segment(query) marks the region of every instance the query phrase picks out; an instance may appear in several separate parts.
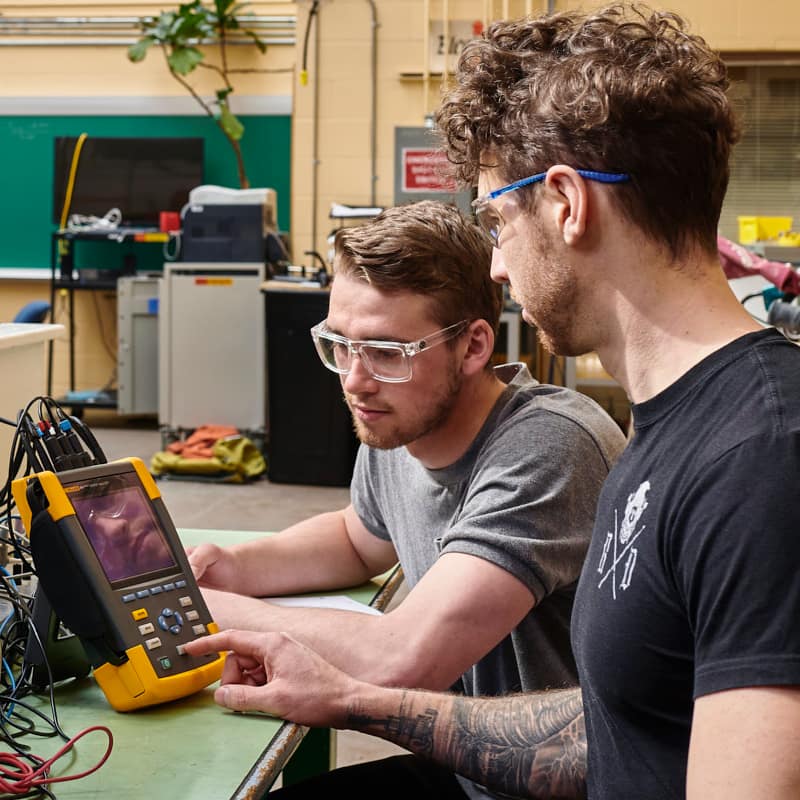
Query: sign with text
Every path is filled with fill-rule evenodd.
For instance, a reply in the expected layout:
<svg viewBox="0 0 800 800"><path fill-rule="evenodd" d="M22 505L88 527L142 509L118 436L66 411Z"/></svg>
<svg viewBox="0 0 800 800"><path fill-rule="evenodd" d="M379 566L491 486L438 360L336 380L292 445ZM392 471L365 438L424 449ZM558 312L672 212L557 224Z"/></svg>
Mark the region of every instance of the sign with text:
<svg viewBox="0 0 800 800"><path fill-rule="evenodd" d="M445 154L441 151L434 148L402 148L402 192L407 193L434 193L438 192L450 194L456 191L456 185L454 180L446 175L448 164Z"/></svg>
<svg viewBox="0 0 800 800"><path fill-rule="evenodd" d="M481 35L484 27L481 20L448 20L446 34L444 23L440 20L430 20L430 31L429 71L438 72L452 71L455 67L459 56L466 42Z"/></svg>
<svg viewBox="0 0 800 800"><path fill-rule="evenodd" d="M467 218L472 218L471 202L475 192L469 187L459 188L452 176L451 167L440 147L438 136L432 128L420 126L411 127L399 126L395 128L394 159L394 204L399 205L427 200L456 204Z"/></svg>

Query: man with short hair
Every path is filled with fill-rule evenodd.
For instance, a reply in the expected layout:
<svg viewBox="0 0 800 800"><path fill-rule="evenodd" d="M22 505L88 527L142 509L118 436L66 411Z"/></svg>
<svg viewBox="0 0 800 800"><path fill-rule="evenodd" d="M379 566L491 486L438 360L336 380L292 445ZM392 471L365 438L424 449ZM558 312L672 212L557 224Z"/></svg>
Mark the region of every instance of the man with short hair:
<svg viewBox="0 0 800 800"><path fill-rule="evenodd" d="M454 87L441 106L437 121L461 181L478 185L477 218L495 246L491 274L509 284L550 349L569 356L595 350L606 370L623 385L633 404L634 436L606 482L576 600L571 629L581 689L487 700L378 688L343 675L286 636L253 637L232 632L194 644L194 650L232 648L218 701L231 708L260 708L299 722L355 728L383 736L502 792L540 798L656 798L789 800L800 796L800 601L797 479L800 472L800 351L774 330L759 327L745 312L727 285L717 256L717 226L739 130L729 101L725 64L677 15L617 5L588 13L568 12L495 25L463 50ZM242 679L241 667L254 662L267 671L269 682Z"/></svg>
<svg viewBox="0 0 800 800"><path fill-rule="evenodd" d="M577 677L568 634L574 591L586 551L599 489L626 440L616 423L590 398L568 389L536 383L522 363L493 368L490 363L503 295L488 273L492 247L478 227L453 206L425 201L387 210L372 221L337 233L328 317L311 330L323 365L339 374L361 444L351 485L351 504L343 510L310 518L276 535L224 548L205 543L188 556L214 619L221 626L291 633L347 672L383 685L455 690L468 695L495 695L575 685ZM290 608L262 602L258 597L333 589L364 582L399 561L410 589L403 602L382 617L329 609ZM394 786L416 788L420 767L410 758L392 762ZM388 766L366 766L349 780L363 788L367 770L385 784ZM436 777L464 796L452 772L436 770ZM465 781L467 793L478 797L484 792Z"/></svg>

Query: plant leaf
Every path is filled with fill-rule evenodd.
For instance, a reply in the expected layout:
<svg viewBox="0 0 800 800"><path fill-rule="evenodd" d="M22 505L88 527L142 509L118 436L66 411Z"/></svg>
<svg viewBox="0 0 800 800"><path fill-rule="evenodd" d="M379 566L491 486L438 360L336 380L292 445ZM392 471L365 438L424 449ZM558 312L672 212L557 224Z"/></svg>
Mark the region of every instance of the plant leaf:
<svg viewBox="0 0 800 800"><path fill-rule="evenodd" d="M235 5L236 0L215 0L215 7L216 13L219 19L222 20L227 17L235 16L243 5Z"/></svg>
<svg viewBox="0 0 800 800"><path fill-rule="evenodd" d="M202 52L194 47L175 47L168 56L168 64L173 71L180 75L186 75L193 70L203 60L204 56Z"/></svg>
<svg viewBox="0 0 800 800"><path fill-rule="evenodd" d="M186 43L190 40L195 39L203 39L213 34L214 30L214 26L213 21L208 18L206 10L199 12L188 12L184 15L178 16L173 27L172 34L176 43Z"/></svg>
<svg viewBox="0 0 800 800"><path fill-rule="evenodd" d="M244 126L240 121L230 110L226 104L222 103L220 106L220 123L224 131L228 137L235 141L240 141L244 134Z"/></svg>
<svg viewBox="0 0 800 800"><path fill-rule="evenodd" d="M242 32L245 35L250 38L262 54L267 51L267 47L266 43L261 40L258 35L254 31L247 29L243 29Z"/></svg>
<svg viewBox="0 0 800 800"><path fill-rule="evenodd" d="M173 12L162 12L162 14L156 19L151 27L150 34L157 40L161 42L166 42L170 40L171 33L176 21L176 14Z"/></svg>
<svg viewBox="0 0 800 800"><path fill-rule="evenodd" d="M136 63L143 61L146 56L148 51L155 41L153 37L149 36L145 36L132 45L128 49L128 57L131 62Z"/></svg>

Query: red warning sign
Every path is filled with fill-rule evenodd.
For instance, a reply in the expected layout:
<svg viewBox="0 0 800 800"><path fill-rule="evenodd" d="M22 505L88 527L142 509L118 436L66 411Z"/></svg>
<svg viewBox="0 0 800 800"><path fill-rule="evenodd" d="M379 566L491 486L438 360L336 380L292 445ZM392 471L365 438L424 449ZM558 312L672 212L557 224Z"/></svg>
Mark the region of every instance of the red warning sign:
<svg viewBox="0 0 800 800"><path fill-rule="evenodd" d="M457 189L455 181L451 178L446 177L448 164L445 154L440 150L429 148L402 148L402 192L407 193L437 193L454 193Z"/></svg>

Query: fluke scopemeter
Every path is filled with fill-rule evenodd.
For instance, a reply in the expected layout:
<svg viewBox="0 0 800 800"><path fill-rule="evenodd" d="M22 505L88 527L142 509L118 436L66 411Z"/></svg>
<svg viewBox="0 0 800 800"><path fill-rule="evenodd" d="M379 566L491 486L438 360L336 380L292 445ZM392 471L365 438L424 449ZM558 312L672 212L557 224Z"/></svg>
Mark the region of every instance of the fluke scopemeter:
<svg viewBox="0 0 800 800"><path fill-rule="evenodd" d="M46 471L15 480L11 489L29 535L34 569L56 615L80 640L94 669L95 678L112 707L122 712L186 696L216 681L221 675L224 657L218 654L194 658L183 652L182 644L197 637L217 631L195 581L182 546L153 479L141 459L129 459L56 473Z"/></svg>

